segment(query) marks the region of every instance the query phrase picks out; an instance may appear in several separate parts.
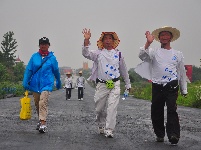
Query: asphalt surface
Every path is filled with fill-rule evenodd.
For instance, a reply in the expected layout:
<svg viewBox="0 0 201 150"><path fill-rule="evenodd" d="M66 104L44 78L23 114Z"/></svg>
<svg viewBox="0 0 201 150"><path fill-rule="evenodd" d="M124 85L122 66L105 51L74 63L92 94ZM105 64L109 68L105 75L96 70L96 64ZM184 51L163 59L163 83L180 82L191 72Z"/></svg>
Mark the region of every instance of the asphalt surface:
<svg viewBox="0 0 201 150"><path fill-rule="evenodd" d="M119 104L116 129L114 134L114 138L107 138L102 135L98 134L97 127L95 122L94 103L93 99L94 95L94 89L87 85L84 94L84 101L78 101L76 88L72 90L72 97L70 101L66 101L65 96L65 92L63 89L52 92L49 102L49 111L47 123L48 129L48 133L42 134L35 130L37 122L37 117L32 96L30 96L32 100L32 118L26 121L19 118L20 106L19 97L9 98L0 100L0 150L162 150L201 150L201 109L196 109L184 107L178 107L178 111L180 119L181 129L181 137L177 146L171 146L168 141L167 137L165 137L165 143L159 143L155 142L155 136L153 132L150 116L150 109L151 103L148 101L135 99L130 97L124 101L121 99Z"/></svg>

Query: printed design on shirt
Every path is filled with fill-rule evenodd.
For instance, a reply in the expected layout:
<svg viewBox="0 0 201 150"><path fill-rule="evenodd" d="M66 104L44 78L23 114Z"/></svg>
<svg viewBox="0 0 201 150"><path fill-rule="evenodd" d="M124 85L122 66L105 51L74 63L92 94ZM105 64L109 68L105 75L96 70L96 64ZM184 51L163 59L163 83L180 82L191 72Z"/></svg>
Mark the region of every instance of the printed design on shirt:
<svg viewBox="0 0 201 150"><path fill-rule="evenodd" d="M65 86L66 88L70 88L72 85L72 78L65 78L64 83L65 81Z"/></svg>
<svg viewBox="0 0 201 150"><path fill-rule="evenodd" d="M114 58L117 59L120 57L116 54L114 54Z"/></svg>
<svg viewBox="0 0 201 150"><path fill-rule="evenodd" d="M84 81L85 82L83 78L84 77L80 77L78 78L77 79L77 85L85 86L84 85Z"/></svg>
<svg viewBox="0 0 201 150"><path fill-rule="evenodd" d="M177 74L173 73L173 71L167 67L165 68L165 72L167 72L172 76L178 77L177 76ZM171 82L172 78L167 76L168 75L164 75L163 77L162 75L162 79L166 79L166 77L169 82L170 80Z"/></svg>
<svg viewBox="0 0 201 150"><path fill-rule="evenodd" d="M71 79L67 79L67 83L69 86L72 82Z"/></svg>
<svg viewBox="0 0 201 150"><path fill-rule="evenodd" d="M177 56L175 54L172 59L173 60L177 60Z"/></svg>
<svg viewBox="0 0 201 150"><path fill-rule="evenodd" d="M107 63L106 68L105 74L109 75L111 78L116 78L116 76L114 75L117 70L113 65L108 64Z"/></svg>

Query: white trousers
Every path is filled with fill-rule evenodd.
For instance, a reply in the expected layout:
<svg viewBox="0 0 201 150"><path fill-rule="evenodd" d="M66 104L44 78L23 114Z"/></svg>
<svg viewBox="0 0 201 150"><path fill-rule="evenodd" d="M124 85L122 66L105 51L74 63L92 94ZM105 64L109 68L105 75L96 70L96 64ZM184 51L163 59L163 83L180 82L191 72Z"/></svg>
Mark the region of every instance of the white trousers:
<svg viewBox="0 0 201 150"><path fill-rule="evenodd" d="M96 87L96 90L94 98L95 104L96 118L96 122L97 122L99 127L106 127L106 129L110 129L114 130L116 124L117 108L119 102L120 94L120 81L116 81L115 83L115 87L113 89L109 89L107 88L105 83L100 83L99 81Z"/></svg>

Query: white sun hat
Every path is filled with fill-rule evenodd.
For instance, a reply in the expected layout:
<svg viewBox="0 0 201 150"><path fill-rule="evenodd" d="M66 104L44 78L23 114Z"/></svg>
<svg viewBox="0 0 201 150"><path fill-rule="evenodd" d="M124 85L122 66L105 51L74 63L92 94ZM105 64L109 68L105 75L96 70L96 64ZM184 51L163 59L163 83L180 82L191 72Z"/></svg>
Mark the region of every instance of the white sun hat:
<svg viewBox="0 0 201 150"><path fill-rule="evenodd" d="M154 37L156 41L160 42L159 38L159 34L163 31L167 31L172 33L173 37L171 41L172 42L176 40L180 37L180 31L177 29L172 27L166 26L159 28L153 31L152 34Z"/></svg>

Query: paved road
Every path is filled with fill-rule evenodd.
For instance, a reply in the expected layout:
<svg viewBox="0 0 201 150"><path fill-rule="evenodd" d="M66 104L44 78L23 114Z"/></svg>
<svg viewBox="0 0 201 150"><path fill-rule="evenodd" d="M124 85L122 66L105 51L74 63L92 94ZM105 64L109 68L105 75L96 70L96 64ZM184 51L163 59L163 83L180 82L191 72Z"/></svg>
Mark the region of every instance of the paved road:
<svg viewBox="0 0 201 150"><path fill-rule="evenodd" d="M77 101L77 90L74 89L72 93L72 101L65 101L65 94L64 90L54 91L51 95L49 103L48 128L48 133L42 134L35 130L37 119L35 110L33 110L32 120L25 121L19 120L19 109L20 111L19 97L11 98L0 100L0 150L162 150L201 150L201 109L196 109L183 107L179 107L178 110L180 116L181 128L181 139L177 147L172 146L171 147L166 137L164 143L156 143L150 119L150 102L131 98L129 98L125 101L121 100L118 109L117 124L114 138L110 139L106 138L102 135L97 134L97 127L95 122L94 105L93 98L95 90L87 85L85 90L84 101ZM33 109L34 108L33 101L32 102Z"/></svg>

